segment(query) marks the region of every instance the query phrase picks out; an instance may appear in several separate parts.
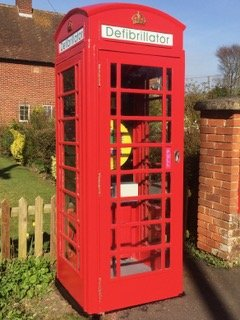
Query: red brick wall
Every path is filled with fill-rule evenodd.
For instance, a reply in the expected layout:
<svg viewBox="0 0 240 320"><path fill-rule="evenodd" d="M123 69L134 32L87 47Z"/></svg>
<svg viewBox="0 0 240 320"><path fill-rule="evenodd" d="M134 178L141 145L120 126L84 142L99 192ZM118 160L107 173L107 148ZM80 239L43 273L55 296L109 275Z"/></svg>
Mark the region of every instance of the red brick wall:
<svg viewBox="0 0 240 320"><path fill-rule="evenodd" d="M198 228L198 246L199 248L214 254L226 260L234 260L240 256L240 218L238 205L239 197L239 186L240 136L240 114L229 111L213 110L202 112L201 116L200 129L201 140L200 145L200 163L199 186Z"/></svg>
<svg viewBox="0 0 240 320"><path fill-rule="evenodd" d="M19 117L19 104L30 104L30 111L35 107L39 107L46 104L54 106L55 96L55 89L54 68L52 67L27 65L10 63L2 63L1 61L0 66L0 117L0 125L8 123L14 120L18 121Z"/></svg>

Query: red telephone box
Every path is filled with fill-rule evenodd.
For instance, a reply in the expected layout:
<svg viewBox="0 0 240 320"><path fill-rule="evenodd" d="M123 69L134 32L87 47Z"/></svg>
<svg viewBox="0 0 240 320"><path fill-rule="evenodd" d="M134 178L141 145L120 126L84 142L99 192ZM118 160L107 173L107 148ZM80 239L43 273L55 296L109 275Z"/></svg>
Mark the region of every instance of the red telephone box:
<svg viewBox="0 0 240 320"><path fill-rule="evenodd" d="M57 278L71 295L83 308L89 314L99 314L104 312L177 296L182 293L182 213L183 169L183 116L184 94L184 52L182 46L183 24L165 13L143 5L116 3L114 4L101 4L72 10L63 19L56 34L56 70L57 164L57 234L58 242L57 265Z"/></svg>

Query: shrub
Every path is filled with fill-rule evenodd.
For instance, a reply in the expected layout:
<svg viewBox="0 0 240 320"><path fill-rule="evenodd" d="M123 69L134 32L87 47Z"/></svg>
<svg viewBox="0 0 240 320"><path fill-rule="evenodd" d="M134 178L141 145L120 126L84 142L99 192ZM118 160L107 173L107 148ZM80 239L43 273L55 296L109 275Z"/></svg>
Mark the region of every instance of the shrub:
<svg viewBox="0 0 240 320"><path fill-rule="evenodd" d="M16 130L12 128L10 130L11 134L12 133L14 140L10 147L11 153L15 160L16 160L21 163L23 163L23 151L25 143L25 135Z"/></svg>
<svg viewBox="0 0 240 320"><path fill-rule="evenodd" d="M0 151L1 155L7 156L11 156L11 154L10 147L13 142L14 139L12 133L11 135L10 128L7 126L1 126L0 129Z"/></svg>
<svg viewBox="0 0 240 320"><path fill-rule="evenodd" d="M194 108L197 102L206 98L207 94L201 87L191 84L193 85L188 86L187 91L185 95L185 119L184 117L185 133L184 148L185 154L184 163L185 179L184 183L185 187L185 199L188 199L185 204L186 208L185 213L188 215L185 218L187 223L187 227L192 234L196 234L197 228L197 210L198 184L199 162L200 136L199 127L200 114Z"/></svg>
<svg viewBox="0 0 240 320"><path fill-rule="evenodd" d="M197 112L194 108L196 104L199 100L204 100L206 97L206 93L200 89L197 85L192 85L187 88L188 89L185 95L185 115L184 119L185 139L185 158L197 155L199 151L199 145L200 141L199 136L200 136L199 129L199 123L200 117L199 112Z"/></svg>
<svg viewBox="0 0 240 320"><path fill-rule="evenodd" d="M35 144L37 153L36 155L39 162L43 167L44 171L48 173L51 173L51 168L52 160L51 158L54 153L55 155L55 130L52 128L46 128L48 129L37 130L35 133Z"/></svg>
<svg viewBox="0 0 240 320"><path fill-rule="evenodd" d="M25 136L25 143L22 156L23 156L22 162L25 165L36 167L37 171L42 172L51 173L51 156L55 154L55 130L54 121L46 116L43 110L38 108L33 110L31 114L31 119L30 123L16 124L12 125L14 129L19 131L23 135Z"/></svg>
<svg viewBox="0 0 240 320"><path fill-rule="evenodd" d="M54 126L54 121L46 115L46 114L43 108L39 107L35 107L31 113L30 122L31 127L35 130L40 130L50 126L50 127Z"/></svg>
<svg viewBox="0 0 240 320"><path fill-rule="evenodd" d="M220 97L226 97L230 96L229 91L226 87L223 87L219 85L217 85L217 86L210 90L207 95L209 99L214 99Z"/></svg>
<svg viewBox="0 0 240 320"><path fill-rule="evenodd" d="M0 319L18 320L33 319L31 315L26 314L24 308L24 304L21 303L24 298L31 298L45 294L49 291L49 286L53 281L54 277L54 273L51 269L50 263L47 259L31 257L26 260L19 260L7 261L0 263Z"/></svg>
<svg viewBox="0 0 240 320"><path fill-rule="evenodd" d="M26 136L26 142L24 150L24 163L27 165L35 166L38 171L42 172L51 173L51 158L55 153L55 130L53 126L49 126L43 129L36 130L31 126L27 126L24 131Z"/></svg>
<svg viewBox="0 0 240 320"><path fill-rule="evenodd" d="M56 156L52 156L51 159L52 160L51 167L51 173L54 179L56 180Z"/></svg>

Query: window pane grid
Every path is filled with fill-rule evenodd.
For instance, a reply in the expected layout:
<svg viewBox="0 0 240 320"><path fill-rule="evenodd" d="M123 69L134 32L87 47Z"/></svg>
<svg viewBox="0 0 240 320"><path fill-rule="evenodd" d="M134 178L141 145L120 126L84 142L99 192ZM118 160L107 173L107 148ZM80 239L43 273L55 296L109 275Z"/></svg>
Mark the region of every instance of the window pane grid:
<svg viewBox="0 0 240 320"><path fill-rule="evenodd" d="M111 132L110 150L111 158L111 190L110 194L112 199L110 233L111 231L110 260L110 273L112 278L162 269L170 267L171 219L171 164L166 170L166 149L171 152L171 126L172 104L171 88L172 84L172 73L171 68L161 67L147 67L132 65L115 64L111 68L110 109L111 128L117 132ZM126 136L131 135L131 142ZM156 168L152 163L156 163Z"/></svg>
<svg viewBox="0 0 240 320"><path fill-rule="evenodd" d="M20 105L19 108L19 121L29 121L30 111L30 106L28 105Z"/></svg>

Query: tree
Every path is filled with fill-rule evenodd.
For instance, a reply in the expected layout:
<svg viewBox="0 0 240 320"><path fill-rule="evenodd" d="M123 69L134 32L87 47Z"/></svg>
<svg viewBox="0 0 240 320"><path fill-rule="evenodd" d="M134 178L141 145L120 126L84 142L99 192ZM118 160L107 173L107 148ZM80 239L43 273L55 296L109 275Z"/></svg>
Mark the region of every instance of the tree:
<svg viewBox="0 0 240 320"><path fill-rule="evenodd" d="M240 86L240 45L235 44L231 46L223 46L219 48L216 52L216 55L218 59L219 65L218 65L221 72L223 76L223 85L229 90L229 94L234 94Z"/></svg>

